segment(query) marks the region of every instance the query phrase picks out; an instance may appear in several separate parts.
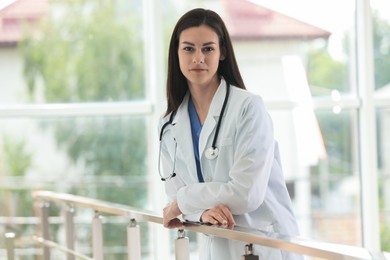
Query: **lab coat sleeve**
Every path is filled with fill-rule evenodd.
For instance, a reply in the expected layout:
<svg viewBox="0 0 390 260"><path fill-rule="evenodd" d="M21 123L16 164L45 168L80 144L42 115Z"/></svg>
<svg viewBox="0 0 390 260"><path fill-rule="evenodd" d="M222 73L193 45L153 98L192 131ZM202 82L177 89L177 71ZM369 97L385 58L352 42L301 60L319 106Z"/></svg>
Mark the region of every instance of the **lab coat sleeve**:
<svg viewBox="0 0 390 260"><path fill-rule="evenodd" d="M172 136L171 138L167 132L166 136L164 132L161 144L161 148L159 156L160 156L160 166L161 174L166 177L172 174L173 169L174 151L173 146L174 148L174 143L172 143ZM168 198L169 202L176 200L177 192L181 187L185 186L184 182L178 173L175 177L168 179L164 182L165 192ZM199 222L202 214L204 210L188 215L183 215L183 219L188 221ZM161 131L162 126L165 122L161 118L159 126L159 134ZM168 146L172 148L168 150Z"/></svg>
<svg viewBox="0 0 390 260"><path fill-rule="evenodd" d="M164 133L162 133L161 132L162 130L163 125L168 121L168 117L164 118L165 117L161 117L159 123L158 128L158 132L159 136L162 134L162 138L163 139L159 140L159 144L158 165L157 164L158 169L159 177L162 178L161 176L166 177L170 175L171 173L169 169L169 165L173 165L173 161L170 157L166 142L167 138L167 134L166 134L164 129ZM167 181L163 181L165 190L169 201L172 201L176 199L176 192L173 192L173 189L167 188ZM170 192L167 191L172 191Z"/></svg>
<svg viewBox="0 0 390 260"><path fill-rule="evenodd" d="M173 153L171 156L167 148L167 142L162 140L161 144L160 157L160 162L159 168L160 166L162 176L167 177L173 172ZM179 175L175 175L177 176L168 179L164 181L163 180L166 194L167 195L170 202L176 200L176 198L177 192L180 187L184 186L184 183ZM171 153L173 152L175 151L171 151Z"/></svg>
<svg viewBox="0 0 390 260"><path fill-rule="evenodd" d="M173 178L167 179L164 183L165 187L165 191L168 197L170 202L176 200L178 190L185 185L180 176L181 175L177 175ZM164 142L162 144L161 151L162 171L163 176L168 176L172 173L173 161L173 160L169 154L169 153ZM183 219L188 221L199 222L201 216L203 212L203 210L201 211L187 215L183 214Z"/></svg>
<svg viewBox="0 0 390 260"><path fill-rule="evenodd" d="M273 163L274 163L274 149L275 143L272 122L264 106L262 99L258 96L249 96L241 107L240 114L235 118L228 118L228 120L236 120L231 126L236 128L234 139L234 161L230 168L226 169L229 178L229 182L218 182L196 183L180 188L177 194L177 200L179 207L184 214L189 214L208 209L220 204L227 206L233 214L242 214L253 211L259 207L264 200Z"/></svg>
<svg viewBox="0 0 390 260"><path fill-rule="evenodd" d="M185 185L180 176L178 173L175 177L168 179L164 181L165 191L167 195L170 202L176 200L177 191L182 187ZM168 151L166 148L166 143L162 141L161 152L161 161L162 173L164 177L168 176L172 173L173 167L173 160ZM199 222L201 216L203 212L203 210L199 212L198 212L188 215L183 214L183 219L187 220L188 221Z"/></svg>

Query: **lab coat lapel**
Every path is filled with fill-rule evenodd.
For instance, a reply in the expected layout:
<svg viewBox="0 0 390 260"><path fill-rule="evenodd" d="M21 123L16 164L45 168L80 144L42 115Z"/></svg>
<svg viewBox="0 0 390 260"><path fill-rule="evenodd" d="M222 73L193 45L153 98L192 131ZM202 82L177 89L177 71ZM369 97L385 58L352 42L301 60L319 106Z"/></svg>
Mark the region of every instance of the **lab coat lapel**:
<svg viewBox="0 0 390 260"><path fill-rule="evenodd" d="M221 83L216 92L214 96L210 107L209 112L202 129L199 141L199 151L201 158L205 149L211 147L214 138L215 132L212 136L212 133L216 127L224 100L226 92L226 83L222 78Z"/></svg>
<svg viewBox="0 0 390 260"><path fill-rule="evenodd" d="M174 126L174 135L176 139L177 145L177 157L183 158L186 163L187 167L190 172L189 176L191 177L191 182L198 182L196 170L195 158L193 148L193 144L191 132L191 126L188 111L188 101L189 95L188 92L183 101L178 109L175 117L173 121ZM181 177L183 178L187 178L186 174ZM178 175L180 170L181 169L177 169ZM187 172L187 169L183 170Z"/></svg>

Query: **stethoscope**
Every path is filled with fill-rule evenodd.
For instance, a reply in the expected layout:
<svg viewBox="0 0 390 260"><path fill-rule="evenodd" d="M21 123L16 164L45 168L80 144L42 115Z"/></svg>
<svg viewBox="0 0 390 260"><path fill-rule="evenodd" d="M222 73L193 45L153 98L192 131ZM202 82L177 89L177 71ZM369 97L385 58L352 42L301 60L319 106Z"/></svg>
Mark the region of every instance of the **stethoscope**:
<svg viewBox="0 0 390 260"><path fill-rule="evenodd" d="M227 83L227 89L222 107L218 120L215 133L212 144L212 146L206 149L205 153L205 157L210 160L217 158L219 154L219 150L216 146L216 144L222 120L230 93L230 85L231 84ZM172 172L169 176L165 177L162 175L160 167L161 155L162 139L164 132L165 128L169 125L174 125L173 122L176 112L176 110L171 113L169 120L165 123L163 125L161 129L159 138L160 142L159 152L158 165L158 170L162 181L165 181L170 179L176 176L175 170L176 156L177 144L176 139L174 139L175 143L174 159L173 163Z"/></svg>

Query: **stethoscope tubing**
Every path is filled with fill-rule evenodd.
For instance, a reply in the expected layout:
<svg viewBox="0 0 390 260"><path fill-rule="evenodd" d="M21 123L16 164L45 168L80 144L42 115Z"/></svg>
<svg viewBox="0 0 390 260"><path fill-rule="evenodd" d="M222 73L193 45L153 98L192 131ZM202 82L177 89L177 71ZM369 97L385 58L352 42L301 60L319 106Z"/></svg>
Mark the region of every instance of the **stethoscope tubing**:
<svg viewBox="0 0 390 260"><path fill-rule="evenodd" d="M222 120L225 110L229 96L230 92L230 85L231 84L227 83L227 88L226 93L222 107L220 114L220 116L217 123L216 130L212 144L212 149L216 150L216 142L218 137L221 124Z"/></svg>
<svg viewBox="0 0 390 260"><path fill-rule="evenodd" d="M164 132L164 129L169 125L173 123L173 120L176 113L176 110L173 110L171 114L169 120L165 123L164 124L161 129L159 139L160 143L162 141L162 137Z"/></svg>
<svg viewBox="0 0 390 260"><path fill-rule="evenodd" d="M216 146L216 144L218 137L224 113L226 108L230 93L230 85L231 84L227 83L227 87L226 94L224 100L218 120L215 133L213 140L212 145L208 150L211 149L211 153L210 151L211 156L205 156L209 159L213 159L217 157L218 155L218 149ZM161 129L159 138L160 144L158 162L158 170L162 181L165 181L176 176L175 169L176 159L176 155L177 143L175 143L175 150L173 166L172 172L169 176L165 177L164 178L162 174L160 168L161 146L162 139L164 132L165 128L169 125L173 125L173 120L177 111L178 110L174 110L171 114L169 120L165 123L163 125Z"/></svg>

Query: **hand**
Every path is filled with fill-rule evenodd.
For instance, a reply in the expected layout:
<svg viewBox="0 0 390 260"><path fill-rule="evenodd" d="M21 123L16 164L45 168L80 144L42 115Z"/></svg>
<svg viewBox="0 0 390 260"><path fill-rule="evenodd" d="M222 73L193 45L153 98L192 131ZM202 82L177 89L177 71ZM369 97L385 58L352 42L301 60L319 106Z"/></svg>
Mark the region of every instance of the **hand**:
<svg viewBox="0 0 390 260"><path fill-rule="evenodd" d="M221 204L214 207L203 212L202 216L201 217L201 221L205 223L209 223L215 225L220 225L227 226L230 228L234 226L235 222L233 216L230 211L225 205Z"/></svg>
<svg viewBox="0 0 390 260"><path fill-rule="evenodd" d="M179 218L176 218L182 214L178 206L177 201L173 201L173 202L167 205L163 210L163 223L164 227L169 228L177 228L182 227L182 223Z"/></svg>

